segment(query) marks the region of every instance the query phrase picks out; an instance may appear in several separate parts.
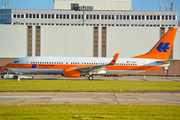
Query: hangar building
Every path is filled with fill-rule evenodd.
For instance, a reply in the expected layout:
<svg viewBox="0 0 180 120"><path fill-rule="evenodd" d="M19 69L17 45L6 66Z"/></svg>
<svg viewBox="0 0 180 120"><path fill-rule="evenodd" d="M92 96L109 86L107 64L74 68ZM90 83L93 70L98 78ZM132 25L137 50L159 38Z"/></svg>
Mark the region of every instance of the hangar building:
<svg viewBox="0 0 180 120"><path fill-rule="evenodd" d="M0 12L0 66L3 66L17 58L29 56L72 56L105 57L112 57L116 52L120 53L120 57L131 57L148 52L164 34L171 27L177 27L178 22L177 19L178 11L132 11L131 6L131 0L97 0L99 1L91 0L54 0L54 10L39 10L17 9L1 9ZM171 51L170 59L180 59L180 54L178 54L180 41L180 28L178 28L172 52ZM169 68L169 74L180 75L180 62L178 61L172 64ZM142 74L157 75L164 75L164 70L162 70L145 73Z"/></svg>

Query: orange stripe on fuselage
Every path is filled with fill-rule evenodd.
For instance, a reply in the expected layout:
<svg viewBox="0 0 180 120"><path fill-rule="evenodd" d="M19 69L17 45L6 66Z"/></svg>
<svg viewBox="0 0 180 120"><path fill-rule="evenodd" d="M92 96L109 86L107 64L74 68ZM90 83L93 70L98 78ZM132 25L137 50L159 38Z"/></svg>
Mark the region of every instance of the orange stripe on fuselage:
<svg viewBox="0 0 180 120"><path fill-rule="evenodd" d="M78 64L80 65L76 64L78 65L74 64L76 65L68 64L37 64L36 68L32 68L33 64L17 64L11 63L9 64L8 64L4 67L9 68L18 68L33 69L60 69L75 68L80 68L92 66L96 66L94 65L84 65ZM122 65L124 66L120 65L113 65L105 67L107 71L108 70L139 70L146 71L157 70L164 67L165 66L134 66Z"/></svg>

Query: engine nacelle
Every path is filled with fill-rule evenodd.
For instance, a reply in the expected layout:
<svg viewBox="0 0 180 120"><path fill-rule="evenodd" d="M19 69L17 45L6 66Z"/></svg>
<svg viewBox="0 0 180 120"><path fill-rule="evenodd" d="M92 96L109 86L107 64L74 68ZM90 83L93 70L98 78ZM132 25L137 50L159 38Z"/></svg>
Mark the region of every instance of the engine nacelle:
<svg viewBox="0 0 180 120"><path fill-rule="evenodd" d="M81 75L80 70L74 69L64 69L64 74L63 72L64 76L65 77L80 77Z"/></svg>

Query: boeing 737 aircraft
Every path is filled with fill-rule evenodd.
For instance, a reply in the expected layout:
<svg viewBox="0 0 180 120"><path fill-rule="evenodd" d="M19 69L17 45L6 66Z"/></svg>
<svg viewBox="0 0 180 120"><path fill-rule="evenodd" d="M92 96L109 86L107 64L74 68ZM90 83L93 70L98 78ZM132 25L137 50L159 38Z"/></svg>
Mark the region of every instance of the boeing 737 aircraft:
<svg viewBox="0 0 180 120"><path fill-rule="evenodd" d="M36 57L25 57L17 59L10 63L5 66L7 68L11 70L16 72L27 73L40 73L57 74L61 74L65 77L79 77L83 75L89 75L88 79L93 81L93 75L97 74L116 75L132 74L136 73L149 71L156 70L163 68L170 65L170 63L175 61L177 60L170 60L169 57L173 44L177 29L178 28L171 28L157 43L148 53L130 58L118 58L119 54L117 53L115 54L113 58L95 57L42 57L44 56Z"/></svg>

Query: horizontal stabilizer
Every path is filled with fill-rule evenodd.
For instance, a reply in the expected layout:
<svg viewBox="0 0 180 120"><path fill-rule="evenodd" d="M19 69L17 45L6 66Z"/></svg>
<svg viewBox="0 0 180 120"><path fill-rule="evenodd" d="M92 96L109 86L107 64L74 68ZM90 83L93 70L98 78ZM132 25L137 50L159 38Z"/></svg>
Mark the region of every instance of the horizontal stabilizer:
<svg viewBox="0 0 180 120"><path fill-rule="evenodd" d="M176 61L180 61L177 59L171 59L167 60L155 61L158 63L168 64L172 63Z"/></svg>

